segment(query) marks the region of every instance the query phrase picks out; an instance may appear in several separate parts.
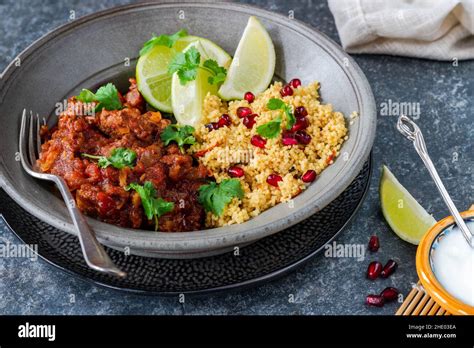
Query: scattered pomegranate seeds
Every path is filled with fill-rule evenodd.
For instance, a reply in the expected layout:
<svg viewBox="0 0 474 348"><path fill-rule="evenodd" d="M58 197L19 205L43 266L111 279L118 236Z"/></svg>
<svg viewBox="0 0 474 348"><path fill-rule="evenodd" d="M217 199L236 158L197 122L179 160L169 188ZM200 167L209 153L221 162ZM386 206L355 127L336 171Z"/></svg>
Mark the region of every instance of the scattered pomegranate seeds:
<svg viewBox="0 0 474 348"><path fill-rule="evenodd" d="M366 296L366 304L371 306L382 307L384 307L383 306L385 302L384 298L380 295L371 294Z"/></svg>
<svg viewBox="0 0 474 348"><path fill-rule="evenodd" d="M275 187L278 187L278 182L282 181L282 177L276 174L271 174L266 178L267 183Z"/></svg>
<svg viewBox="0 0 474 348"><path fill-rule="evenodd" d="M395 301L398 297L399 293L398 289L397 289L393 287L387 287L380 293L380 297L381 295L387 303L388 302Z"/></svg>
<svg viewBox="0 0 474 348"><path fill-rule="evenodd" d="M239 118L242 118L247 116L251 114L252 114L252 110L250 108L246 107L238 107L236 113Z"/></svg>
<svg viewBox="0 0 474 348"><path fill-rule="evenodd" d="M280 95L281 93L282 97L289 96L293 95L293 90L290 85L285 85L280 91Z"/></svg>
<svg viewBox="0 0 474 348"><path fill-rule="evenodd" d="M254 114L252 114L243 118L243 124L249 129L251 129L254 125L256 123L255 118L258 115Z"/></svg>
<svg viewBox="0 0 474 348"><path fill-rule="evenodd" d="M251 144L257 147L261 148L265 148L266 142L266 140L259 135L253 135L251 139Z"/></svg>
<svg viewBox="0 0 474 348"><path fill-rule="evenodd" d="M390 259L383 268L381 275L382 278L387 278L392 274L394 273L398 266L398 265L394 260Z"/></svg>
<svg viewBox="0 0 474 348"><path fill-rule="evenodd" d="M251 92L250 91L245 93L244 98L248 103L252 103L255 99L255 95Z"/></svg>
<svg viewBox="0 0 474 348"><path fill-rule="evenodd" d="M304 117L308 115L308 113L305 107L303 106L299 106L295 108L294 114L296 118L300 118Z"/></svg>
<svg viewBox="0 0 474 348"><path fill-rule="evenodd" d="M282 135L282 144L286 146L297 145L298 143L298 142L295 138L293 133L289 132L284 132Z"/></svg>
<svg viewBox="0 0 474 348"><path fill-rule="evenodd" d="M377 252L380 246L379 239L376 235L372 235L374 236L371 236L368 245L368 247L371 252Z"/></svg>
<svg viewBox="0 0 474 348"><path fill-rule="evenodd" d="M218 121L218 125L219 127L230 126L231 124L231 120L229 115L227 114L222 114Z"/></svg>
<svg viewBox="0 0 474 348"><path fill-rule="evenodd" d="M293 126L290 130L291 132L295 132L297 131L306 129L309 125L309 122L307 118L305 117L301 117L303 118L298 118Z"/></svg>
<svg viewBox="0 0 474 348"><path fill-rule="evenodd" d="M211 131L215 130L219 128L219 126L217 122L212 122L205 125L205 127L210 131Z"/></svg>
<svg viewBox="0 0 474 348"><path fill-rule="evenodd" d="M377 261L374 261L370 263L367 270L367 278L371 280L375 280L381 274L382 270L382 265L381 263Z"/></svg>
<svg viewBox="0 0 474 348"><path fill-rule="evenodd" d="M313 170L308 170L303 174L301 178L303 182L308 183L313 182L316 178L316 172Z"/></svg>
<svg viewBox="0 0 474 348"><path fill-rule="evenodd" d="M289 82L290 83L288 84L292 86L292 87L296 89L297 88L300 86L301 86L301 80L297 78L293 79Z"/></svg>
<svg viewBox="0 0 474 348"><path fill-rule="evenodd" d="M240 177L244 176L244 171L241 167L235 166L233 166L228 169L228 174L232 177Z"/></svg>
<svg viewBox="0 0 474 348"><path fill-rule="evenodd" d="M295 137L301 145L302 144L306 145L309 144L311 141L311 136L304 131L301 130L296 132Z"/></svg>

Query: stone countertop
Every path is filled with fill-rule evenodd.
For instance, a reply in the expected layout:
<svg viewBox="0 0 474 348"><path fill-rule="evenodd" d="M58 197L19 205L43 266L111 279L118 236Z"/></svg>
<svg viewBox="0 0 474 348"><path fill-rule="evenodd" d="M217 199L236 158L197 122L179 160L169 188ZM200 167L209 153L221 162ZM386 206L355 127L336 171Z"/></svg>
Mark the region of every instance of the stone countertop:
<svg viewBox="0 0 474 348"><path fill-rule="evenodd" d="M180 304L177 297L155 297L130 294L95 286L59 271L42 260L33 261L16 258L0 258L0 314L279 314L393 314L398 307L395 302L382 308L369 308L364 305L365 294L378 292L387 286L395 286L406 295L417 278L415 267L416 247L400 240L386 224L380 211L378 188L381 165L386 164L418 201L438 219L448 215L448 211L412 146L402 138L395 128L397 116L381 111L398 103L415 103L421 113L417 121L425 135L426 142L439 173L457 206L464 211L473 201L473 177L474 167L473 144L474 132L473 79L474 61L453 63L376 55L355 55L355 59L366 75L372 87L378 110L377 135L373 152L374 171L367 197L357 215L335 241L342 244L365 244L373 233L380 237L381 247L378 253L361 262L353 258L328 258L321 254L309 261L305 266L285 277L252 289L202 297L186 297L186 304ZM31 42L70 19L71 13L77 17L106 8L130 2L126 0L85 1L71 0L58 2L51 0L45 1L5 0L0 3L0 70L4 69L9 62ZM325 1L267 0L263 1L246 1L266 9L284 14L293 11L295 18L304 21L339 42L333 18ZM391 257L399 262L399 270L387 280L371 282L364 278L368 261L376 258L385 261ZM0 218L0 236L12 243L19 242Z"/></svg>

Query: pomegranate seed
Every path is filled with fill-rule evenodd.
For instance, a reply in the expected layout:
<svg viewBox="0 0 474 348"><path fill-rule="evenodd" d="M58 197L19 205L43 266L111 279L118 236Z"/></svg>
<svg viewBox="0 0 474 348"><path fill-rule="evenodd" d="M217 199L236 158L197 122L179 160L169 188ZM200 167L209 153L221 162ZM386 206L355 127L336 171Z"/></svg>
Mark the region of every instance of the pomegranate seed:
<svg viewBox="0 0 474 348"><path fill-rule="evenodd" d="M300 118L304 117L308 115L306 108L303 106L298 106L300 107L296 107L295 110L294 114L296 118Z"/></svg>
<svg viewBox="0 0 474 348"><path fill-rule="evenodd" d="M255 99L255 95L251 92L250 91L245 93L244 98L248 103L252 103Z"/></svg>
<svg viewBox="0 0 474 348"><path fill-rule="evenodd" d="M399 292L396 288L392 287L387 287L380 293L380 297L381 295L387 303L388 302L394 301L398 298Z"/></svg>
<svg viewBox="0 0 474 348"><path fill-rule="evenodd" d="M261 148L265 148L266 140L259 135L253 135L251 139L251 144L257 147Z"/></svg>
<svg viewBox="0 0 474 348"><path fill-rule="evenodd" d="M374 252L378 251L378 250L380 246L379 239L376 235L372 235L374 236L371 236L369 242L368 247L370 251Z"/></svg>
<svg viewBox="0 0 474 348"><path fill-rule="evenodd" d="M390 259L383 268L382 272L381 273L382 278L387 278L392 274L394 273L398 266L398 265L395 261Z"/></svg>
<svg viewBox="0 0 474 348"><path fill-rule="evenodd" d="M294 79L292 79L289 83L292 87L296 89L297 88L300 86L301 86L301 80L296 78Z"/></svg>
<svg viewBox="0 0 474 348"><path fill-rule="evenodd" d="M282 135L282 144L286 146L297 145L298 143L298 141L294 138L294 134L293 134L289 132L284 132Z"/></svg>
<svg viewBox="0 0 474 348"><path fill-rule="evenodd" d="M295 136L299 143L302 144L306 145L310 143L311 139L311 136L309 135L304 131L301 130L296 132Z"/></svg>
<svg viewBox="0 0 474 348"><path fill-rule="evenodd" d="M205 127L210 131L215 130L219 128L219 126L217 122L212 122L205 125Z"/></svg>
<svg viewBox="0 0 474 348"><path fill-rule="evenodd" d="M316 178L316 172L313 170L308 170L303 174L301 178L303 182L308 183L313 182Z"/></svg>
<svg viewBox="0 0 474 348"><path fill-rule="evenodd" d="M228 174L232 177L240 177L244 176L244 171L241 167L235 166L233 166L228 169Z"/></svg>
<svg viewBox="0 0 474 348"><path fill-rule="evenodd" d="M367 278L371 280L374 280L381 274L382 270L382 265L381 263L377 261L374 261L370 263L367 270Z"/></svg>
<svg viewBox="0 0 474 348"><path fill-rule="evenodd" d="M293 95L293 90L290 85L285 85L280 91L280 95L281 93L282 97L289 96Z"/></svg>
<svg viewBox="0 0 474 348"><path fill-rule="evenodd" d="M229 126L231 125L231 120L229 115L228 114L224 114L219 118L218 122L218 126L220 127Z"/></svg>
<svg viewBox="0 0 474 348"><path fill-rule="evenodd" d="M305 117L301 117L303 118L298 118L293 126L290 130L291 132L295 132L297 131L306 129L309 125L309 122L307 118Z"/></svg>
<svg viewBox="0 0 474 348"><path fill-rule="evenodd" d="M254 125L256 122L255 120L256 114L252 114L243 118L243 124L249 129L251 129Z"/></svg>
<svg viewBox="0 0 474 348"><path fill-rule="evenodd" d="M282 181L282 177L276 174L271 174L266 178L267 183L275 187L278 187L278 182Z"/></svg>
<svg viewBox="0 0 474 348"><path fill-rule="evenodd" d="M252 115L252 110L250 108L246 107L238 107L236 113L239 118L242 118L250 115L251 113Z"/></svg>
<svg viewBox="0 0 474 348"><path fill-rule="evenodd" d="M385 302L384 298L380 295L371 294L366 296L366 304L371 306L382 307L384 307L383 306Z"/></svg>

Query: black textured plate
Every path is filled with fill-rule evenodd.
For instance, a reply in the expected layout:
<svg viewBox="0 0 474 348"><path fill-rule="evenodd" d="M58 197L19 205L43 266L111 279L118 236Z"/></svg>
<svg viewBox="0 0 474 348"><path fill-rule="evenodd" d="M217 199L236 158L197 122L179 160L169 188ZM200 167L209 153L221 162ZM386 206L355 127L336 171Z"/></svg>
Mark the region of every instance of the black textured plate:
<svg viewBox="0 0 474 348"><path fill-rule="evenodd" d="M124 279L119 279L93 271L84 262L79 243L76 237L55 228L30 215L14 202L4 191L0 189L0 212L16 235L26 244L38 244L38 254L48 262L69 273L103 286L135 292L162 295L204 293L254 285L289 272L312 257L340 232L355 213L362 202L369 185L371 170L371 157L362 170L345 191L326 207L306 220L290 228L260 240L239 250L239 257L231 253L205 258L180 260L149 258L126 254L116 250L106 248L113 262L129 275Z"/></svg>

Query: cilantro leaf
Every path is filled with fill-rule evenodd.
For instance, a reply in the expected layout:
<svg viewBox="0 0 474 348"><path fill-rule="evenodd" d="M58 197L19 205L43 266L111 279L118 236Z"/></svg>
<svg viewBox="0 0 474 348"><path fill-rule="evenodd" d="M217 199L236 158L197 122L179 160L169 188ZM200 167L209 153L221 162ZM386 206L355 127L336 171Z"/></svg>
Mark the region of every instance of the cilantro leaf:
<svg viewBox="0 0 474 348"><path fill-rule="evenodd" d="M267 108L270 110L278 110L283 108L285 104L283 100L276 98L272 98L268 101L267 106Z"/></svg>
<svg viewBox="0 0 474 348"><path fill-rule="evenodd" d="M117 110L122 108L122 104L119 97L117 88L111 83L109 83L104 86L100 87L95 94L95 100L100 103L96 106L96 111L100 111L104 108L107 110Z"/></svg>
<svg viewBox="0 0 474 348"><path fill-rule="evenodd" d="M196 79L198 70L200 68L212 74L208 78L208 82L211 84L218 84L224 82L227 75L227 71L224 67L220 67L216 61L211 59L208 59L200 66L201 59L201 55L198 49L193 46L186 51L175 55L168 66L168 73L170 74L177 73L181 84L184 85L188 82Z"/></svg>
<svg viewBox="0 0 474 348"><path fill-rule="evenodd" d="M98 166L102 168L106 168L111 165L117 169L121 169L126 166L133 167L135 160L137 156L134 150L124 148L116 148L112 150L110 157L98 156L86 154L82 154L83 157L85 157L98 160Z"/></svg>
<svg viewBox="0 0 474 348"><path fill-rule="evenodd" d="M199 202L202 204L206 211L211 211L215 215L220 216L223 212L226 205L235 197L242 199L244 195L244 192L238 179L225 179L219 184L212 182L208 183L210 184L202 185L199 189Z"/></svg>
<svg viewBox="0 0 474 348"><path fill-rule="evenodd" d="M281 118L280 116L275 119L268 122L257 127L257 133L266 138L273 138L277 137L281 130Z"/></svg>
<svg viewBox="0 0 474 348"><path fill-rule="evenodd" d="M111 110L117 110L122 109L122 104L116 87L111 83L109 83L104 86L102 86L97 90L95 94L87 89L82 89L81 93L75 98L78 100L86 103L97 102L97 104L95 108L95 112L101 111L102 109Z"/></svg>
<svg viewBox="0 0 474 348"><path fill-rule="evenodd" d="M170 63L168 67L168 71L170 74L177 73L181 84L184 85L188 82L196 79L197 74L197 70L199 66L201 56L199 52L195 47L191 47L185 52L181 52L174 56Z"/></svg>
<svg viewBox="0 0 474 348"><path fill-rule="evenodd" d="M183 153L183 145L190 145L195 144L196 140L193 135L195 130L192 126L186 125L182 126L175 124L171 124L166 127L160 136L165 146L169 144L171 141L175 141L180 148Z"/></svg>
<svg viewBox="0 0 474 348"><path fill-rule="evenodd" d="M282 110L285 114L287 121L286 127L287 129L291 129L295 123L296 119L293 113L292 108L292 107L280 99L275 98L271 98L268 102L266 107L270 110Z"/></svg>
<svg viewBox="0 0 474 348"><path fill-rule="evenodd" d="M128 190L132 189L136 191L140 196L142 205L146 216L149 220L155 219L155 230L158 230L158 219L163 215L170 212L174 209L174 202L169 202L159 197L156 197L156 191L151 182L147 180L143 186L136 183L131 183L124 189Z"/></svg>
<svg viewBox="0 0 474 348"><path fill-rule="evenodd" d="M94 93L87 89L82 89L81 92L76 98L78 100L85 103L90 103L94 101L95 100L95 96Z"/></svg>
<svg viewBox="0 0 474 348"><path fill-rule="evenodd" d="M173 47L176 41L180 38L184 37L188 35L186 31L187 30L182 29L177 32L171 35L158 35L160 36L153 35L153 37L145 43L139 53L140 57L141 56L145 54L155 46L159 45L168 47L169 48Z"/></svg>
<svg viewBox="0 0 474 348"><path fill-rule="evenodd" d="M223 82L226 78L227 74L227 70L223 67L220 67L216 61L211 59L209 59L203 62L203 68L209 72L214 76L208 76L208 81L211 85L216 84L216 85Z"/></svg>

